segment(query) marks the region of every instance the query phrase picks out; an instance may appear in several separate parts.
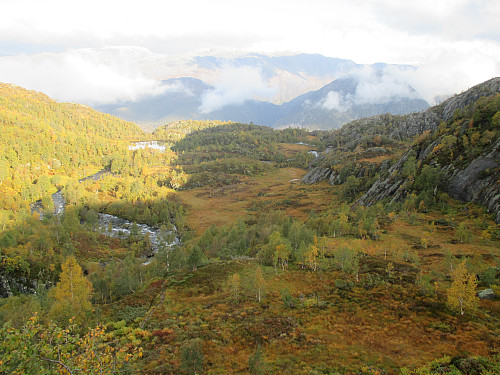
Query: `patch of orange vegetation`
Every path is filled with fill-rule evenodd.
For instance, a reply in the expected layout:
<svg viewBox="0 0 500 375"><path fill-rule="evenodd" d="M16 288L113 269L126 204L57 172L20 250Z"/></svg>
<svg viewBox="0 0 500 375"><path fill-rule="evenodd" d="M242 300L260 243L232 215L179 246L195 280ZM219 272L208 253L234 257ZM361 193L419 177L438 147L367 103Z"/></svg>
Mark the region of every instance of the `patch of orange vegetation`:
<svg viewBox="0 0 500 375"><path fill-rule="evenodd" d="M424 297L418 293L418 287L412 284L384 284L368 290L356 282L351 291L344 293L335 288L335 280L346 277L341 271L314 272L292 269L275 273L272 267L263 267L267 285L262 306L257 302L252 290L243 288L241 302L233 303L226 294L220 292L224 278L217 279L212 270L199 269L196 273L205 272L203 276L196 275L196 282L167 288L168 303L158 308L171 317L176 332L195 332L203 338L203 353L210 353L210 373L228 373L243 372L247 369L248 359L255 351L258 344L262 345L267 360L273 367L273 374L311 374L319 363L330 370L339 369L346 373L355 373L368 363L388 374L397 374L402 366L415 367L445 355L452 356L464 351L474 355L488 355L496 339L485 324L450 315L442 307L442 297ZM224 274L239 272L243 282L249 281L259 263L252 261L246 261L235 268L235 262L219 263L217 271ZM302 307L300 300L314 295L323 303L323 307ZM295 308L287 308L280 297L285 288L297 302ZM156 346L179 347L183 344L178 338L168 343L157 342ZM162 316L157 316L160 328L167 327ZM203 284L207 283L214 284L209 294Z"/></svg>
<svg viewBox="0 0 500 375"><path fill-rule="evenodd" d="M306 152L311 150L312 148L311 146L298 144L292 144L286 143L288 144L280 144L277 146L278 150L286 156L286 157L291 158L296 154L299 152Z"/></svg>
<svg viewBox="0 0 500 375"><path fill-rule="evenodd" d="M332 198L332 194L337 188L330 185L326 182L313 185L306 185L300 182L307 170L296 168L281 168L258 177L242 178L242 183L220 187L203 187L177 192L183 204L188 207L187 220L189 226L194 229L197 236L201 235L210 225L214 224L218 226L232 224L239 218L244 216L251 212L267 209L285 210L288 215L305 221L311 210L319 211L325 209Z"/></svg>
<svg viewBox="0 0 500 375"><path fill-rule="evenodd" d="M390 154L388 155L380 155L376 157L370 158L366 158L358 160L358 162L365 162L375 164L380 164L386 160L393 158L394 158L394 155Z"/></svg>

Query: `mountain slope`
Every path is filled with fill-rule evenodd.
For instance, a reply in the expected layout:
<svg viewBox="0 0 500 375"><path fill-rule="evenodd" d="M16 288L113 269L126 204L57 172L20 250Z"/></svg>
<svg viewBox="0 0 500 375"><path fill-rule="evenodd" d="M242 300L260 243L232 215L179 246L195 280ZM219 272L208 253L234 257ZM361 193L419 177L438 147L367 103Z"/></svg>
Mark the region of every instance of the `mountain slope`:
<svg viewBox="0 0 500 375"><path fill-rule="evenodd" d="M393 202L398 202L413 194L418 201L428 205L436 196L436 189L429 193L424 180L435 180L433 188L439 187L453 197L461 200L478 202L487 206L490 211L496 214L496 220L500 223L499 204L500 193L499 174L500 157L499 152L499 109L500 78L494 78L449 99L437 106L430 108L424 112L401 116L383 115L351 122L338 130L329 133L322 139L330 146L329 151L310 164L310 170L303 180L308 183L314 183L328 178L332 184L345 183L348 173L339 178L339 174L333 166L347 155L352 160L363 159L363 151L388 155L375 168L380 177L371 183L367 192L356 203L368 207L383 199L389 199ZM393 146L394 142L410 142L415 136L420 136L411 147L400 146L404 153L399 157ZM359 162L354 162L358 167L349 172L357 171L356 178L362 176L367 167L361 168ZM372 148L374 146L387 144L391 147Z"/></svg>
<svg viewBox="0 0 500 375"><path fill-rule="evenodd" d="M352 120L384 113L404 114L427 109L428 105L409 85L399 82L393 77L389 77L381 73L377 73L367 77L359 76L350 76L338 79L316 91L307 93L283 105L283 116L274 123L274 127L293 126L298 126L316 129L330 129L337 128Z"/></svg>
<svg viewBox="0 0 500 375"><path fill-rule="evenodd" d="M162 81L165 88L163 95L147 96L136 102L128 102L96 107L99 110L110 113L130 121L157 126L162 123L184 119L200 120L205 119L224 121L233 121L247 123L252 122L262 125L280 128L292 126L314 129L329 129L336 128L351 120L383 113L402 114L423 110L429 105L408 85L398 81L395 77L381 72L352 76L340 78L317 90L306 93L289 102L280 105L253 99L231 101L231 96L197 79L191 78L179 78ZM211 111L204 110L207 98L224 101L229 100L226 104L217 106ZM209 67L216 62L204 61Z"/></svg>
<svg viewBox="0 0 500 375"><path fill-rule="evenodd" d="M481 98L461 112L457 112L449 121L443 122L435 132L417 142L388 170L388 174L380 179L359 199L358 204L368 206L386 198L396 201L404 199L413 194L419 203L434 200L438 187L452 197L464 201L482 203L496 216L496 222L500 223L500 94L487 98Z"/></svg>
<svg viewBox="0 0 500 375"><path fill-rule="evenodd" d="M42 93L26 90L17 86L0 83L0 125L2 132L0 139L0 208L16 209L21 205L39 198L53 188L48 176L59 174L79 176L87 168L101 169L110 161L107 156L118 150L120 142L141 138L146 135L136 125L106 114L100 113L86 106L68 103L58 103Z"/></svg>
<svg viewBox="0 0 500 375"><path fill-rule="evenodd" d="M199 107L202 105L201 97L207 91L214 88L198 79L185 77L183 78L177 78L161 81L164 88L163 94L147 96L137 101L132 101L120 102L113 104L95 106L96 109L103 112L112 114L125 120L143 124L158 124L173 121L187 119L200 119Z"/></svg>

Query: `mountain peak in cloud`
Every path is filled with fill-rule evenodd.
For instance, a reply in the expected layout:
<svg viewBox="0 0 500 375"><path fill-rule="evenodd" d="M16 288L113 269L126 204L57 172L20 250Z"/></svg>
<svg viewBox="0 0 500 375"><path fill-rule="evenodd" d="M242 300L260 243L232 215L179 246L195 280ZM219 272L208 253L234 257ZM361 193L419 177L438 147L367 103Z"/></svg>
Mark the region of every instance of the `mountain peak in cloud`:
<svg viewBox="0 0 500 375"><path fill-rule="evenodd" d="M213 90L208 91L203 95L200 110L203 113L209 113L231 104L242 104L244 101L252 99L257 100L269 100L273 97L277 90L276 88L269 87L263 79L259 68L248 66L237 67L231 66L222 69L216 82Z"/></svg>

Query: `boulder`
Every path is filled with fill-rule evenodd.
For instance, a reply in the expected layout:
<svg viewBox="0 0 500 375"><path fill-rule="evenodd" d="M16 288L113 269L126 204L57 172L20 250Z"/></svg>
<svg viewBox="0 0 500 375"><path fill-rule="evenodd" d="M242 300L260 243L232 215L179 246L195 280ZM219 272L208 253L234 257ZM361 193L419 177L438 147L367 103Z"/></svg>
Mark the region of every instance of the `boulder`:
<svg viewBox="0 0 500 375"><path fill-rule="evenodd" d="M478 298L482 299L491 300L496 298L496 294L494 293L492 289L485 289L480 291L479 291L475 294L479 297Z"/></svg>

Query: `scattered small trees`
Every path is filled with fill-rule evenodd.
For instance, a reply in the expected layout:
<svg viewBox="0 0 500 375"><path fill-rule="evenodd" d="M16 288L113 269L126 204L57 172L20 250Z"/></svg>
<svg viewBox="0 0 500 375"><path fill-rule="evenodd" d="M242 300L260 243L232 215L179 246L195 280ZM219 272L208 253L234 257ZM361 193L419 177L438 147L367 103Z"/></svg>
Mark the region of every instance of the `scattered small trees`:
<svg viewBox="0 0 500 375"><path fill-rule="evenodd" d="M354 249L344 246L340 246L335 253L335 259L336 267L341 270L347 274L355 275L356 281L359 281L359 270L360 266L359 264L360 258L360 254Z"/></svg>

